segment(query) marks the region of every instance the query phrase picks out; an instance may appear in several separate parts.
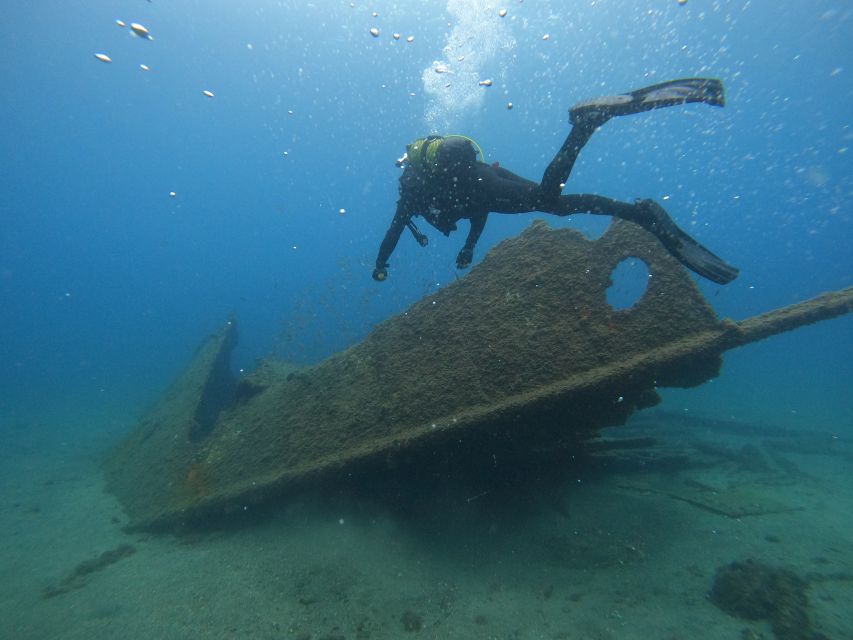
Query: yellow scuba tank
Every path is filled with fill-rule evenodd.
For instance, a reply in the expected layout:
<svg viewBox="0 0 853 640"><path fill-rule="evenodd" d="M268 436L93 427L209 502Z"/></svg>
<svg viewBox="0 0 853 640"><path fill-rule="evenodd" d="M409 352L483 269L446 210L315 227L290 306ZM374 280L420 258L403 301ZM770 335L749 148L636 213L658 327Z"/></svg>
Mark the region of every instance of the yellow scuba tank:
<svg viewBox="0 0 853 640"><path fill-rule="evenodd" d="M463 135L454 134L445 136L430 136L416 140L406 146L406 160L411 167L434 172L439 166L440 159L439 152L445 142L450 139L463 139L469 143L474 151L474 160L478 157L484 162L484 154L480 146L474 140Z"/></svg>

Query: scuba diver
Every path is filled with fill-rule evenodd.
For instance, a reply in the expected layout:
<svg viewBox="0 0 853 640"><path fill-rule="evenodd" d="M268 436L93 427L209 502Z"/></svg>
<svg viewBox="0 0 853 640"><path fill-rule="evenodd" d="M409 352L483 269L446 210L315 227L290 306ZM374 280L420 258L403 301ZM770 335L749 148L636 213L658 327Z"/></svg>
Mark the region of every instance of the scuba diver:
<svg viewBox="0 0 853 640"><path fill-rule="evenodd" d="M397 164L406 167L400 179L400 195L393 220L381 244L372 277L378 281L386 280L389 260L404 229L408 228L421 246L427 246L427 237L418 230L412 219L419 215L445 235L457 229L457 223L464 218L470 221L468 236L456 260L457 269L467 268L472 261L474 248L484 228L489 212L513 214L537 211L563 216L584 213L614 216L637 224L656 236L669 253L692 271L716 283L725 284L736 278L739 272L693 239L676 225L661 205L651 199L639 199L631 203L593 194L561 194L578 155L595 131L611 118L681 104L698 102L721 107L725 104L723 85L718 79L688 78L654 85L624 94L599 98L579 103L570 109L571 131L558 152L546 169L540 183L525 179L495 164L490 165L476 159L482 152L472 140L463 136L431 136L413 141Z"/></svg>

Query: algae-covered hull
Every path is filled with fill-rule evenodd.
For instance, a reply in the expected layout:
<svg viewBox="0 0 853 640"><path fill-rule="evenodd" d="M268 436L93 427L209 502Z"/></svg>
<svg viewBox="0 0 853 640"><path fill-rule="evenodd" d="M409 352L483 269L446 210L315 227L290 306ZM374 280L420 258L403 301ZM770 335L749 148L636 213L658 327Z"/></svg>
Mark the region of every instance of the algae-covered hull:
<svg viewBox="0 0 853 640"><path fill-rule="evenodd" d="M657 403L656 386L694 386L718 375L724 350L853 310L853 290L849 289L739 323L719 320L684 270L648 234L628 223L615 222L601 239L590 242L572 230L552 230L539 221L518 237L499 244L470 274L377 326L364 341L312 367L297 369L269 361L235 384L229 377L226 360L237 336L233 321L205 341L184 373L105 464L108 486L120 499L134 527L164 528L228 513L275 497L309 479L369 462L394 465L401 456L414 455L437 464L464 464L483 455L510 461L550 449L564 449L594 436L602 427L623 423L634 410ZM623 258L640 257L649 268L648 289L632 308L616 312L605 300L613 271Z"/></svg>

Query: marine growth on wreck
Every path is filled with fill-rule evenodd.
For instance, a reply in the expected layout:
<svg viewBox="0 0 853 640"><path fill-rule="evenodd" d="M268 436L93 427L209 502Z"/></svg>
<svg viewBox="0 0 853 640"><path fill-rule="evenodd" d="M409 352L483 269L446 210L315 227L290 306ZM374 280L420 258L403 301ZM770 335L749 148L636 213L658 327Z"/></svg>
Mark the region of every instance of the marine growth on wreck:
<svg viewBox="0 0 853 640"><path fill-rule="evenodd" d="M236 381L229 370L229 355L238 337L234 319L205 341L183 373L105 464L109 488L121 500L133 528L171 528L239 512L249 506L277 499L313 479L344 473L362 465L392 466L402 457L411 465L478 465L498 457L509 464L551 450L565 450L595 436L604 427L622 424L635 411L658 403L657 387L699 385L719 374L724 351L785 331L852 311L853 289L847 289L739 322L718 318L683 268L648 234L629 223L615 222L600 239L591 242L574 230L551 230L545 223L535 222L519 237L501 242L470 274L377 326L362 342L312 367L299 368L273 361L263 362L255 372ZM649 268L648 286L639 301L628 309L614 310L605 297L617 265L627 258L640 258Z"/></svg>

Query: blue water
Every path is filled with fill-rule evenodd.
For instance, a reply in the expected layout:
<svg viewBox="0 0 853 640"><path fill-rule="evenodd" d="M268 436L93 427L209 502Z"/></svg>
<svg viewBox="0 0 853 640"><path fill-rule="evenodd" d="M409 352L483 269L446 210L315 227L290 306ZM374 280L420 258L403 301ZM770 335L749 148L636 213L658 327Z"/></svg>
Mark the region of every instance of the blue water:
<svg viewBox="0 0 853 640"><path fill-rule="evenodd" d="M462 496L440 492L407 523L359 500L327 502L300 495L257 529L185 541L126 534L120 505L104 492L97 460L110 452L185 365L202 338L235 316L241 337L232 366L246 372L267 355L313 364L365 337L376 324L465 274L454 267L468 225L448 238L421 224L430 241L426 249L403 235L383 284L370 279L378 247L394 213L400 170L393 164L411 140L433 132L471 135L490 161L537 180L569 130L567 109L575 102L684 76L718 76L728 89L725 109L691 105L611 120L583 150L566 190L660 201L683 228L742 272L729 286L695 280L720 316L741 319L853 284L853 6L845 1L508 0L506 18L490 0L280 0L38 0L4 3L0 20L0 534L0 636L12 638L236 638L371 638L399 637L409 608L425 616L424 637L730 638L768 627L726 616L704 600L716 566L753 555L829 579L810 588L824 628L850 634L850 457L783 451L803 472L727 476L726 467L692 470L683 477L726 488L739 482L793 509L762 518L726 518L636 487L628 494L580 473L552 496L538 491L502 506L486 481ZM696 389L661 389L664 413L645 412L629 428L663 422L665 443L680 452L695 438L772 453L764 439L776 427L846 446L853 434L853 316L815 325L728 353L720 377ZM130 541L140 550L66 595L45 600L42 589L109 549ZM546 214L491 216L473 258L478 263L492 247ZM577 215L547 222L596 236L609 220ZM115 20L145 24L154 40L135 37ZM702 424L759 425L763 429L717 433ZM602 568L582 561L594 550L607 561ZM552 509L563 498L572 515ZM678 422L680 414L714 419Z"/></svg>
<svg viewBox="0 0 853 640"><path fill-rule="evenodd" d="M567 188L621 198L652 197L663 201L678 223L742 271L739 279L725 287L698 281L720 315L742 318L853 283L853 118L853 20L848 4L818 0L779 3L674 1L511 2L505 19L482 3L204 1L45 2L7 3L0 26L0 221L0 418L61 420L75 413L107 411L134 416L168 384L202 338L233 313L242 332L235 367L247 369L269 353L313 363L362 338L373 325L458 276L453 264L465 229L448 238L429 231L430 246L423 250L405 235L391 259L390 280L380 284L370 278L376 251L393 214L399 170L393 164L409 140L432 131L464 133L478 140L488 159L536 180L568 131L567 109L573 102L677 77L705 74L725 80L728 102L725 110L693 105L613 120L586 147ZM839 319L730 354L721 378L707 387L666 396L676 406L773 422L830 423L833 429L853 429L853 320ZM447 103L431 69L434 61L463 64L442 49L455 37L468 48L467 69L494 80L493 87L454 87ZM477 262L498 241L518 234L534 216L492 216L474 255ZM579 217L549 222L599 233L604 221ZM154 40L133 37L115 19L145 24ZM111 56L110 65L95 59L96 52Z"/></svg>

